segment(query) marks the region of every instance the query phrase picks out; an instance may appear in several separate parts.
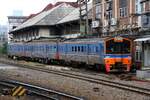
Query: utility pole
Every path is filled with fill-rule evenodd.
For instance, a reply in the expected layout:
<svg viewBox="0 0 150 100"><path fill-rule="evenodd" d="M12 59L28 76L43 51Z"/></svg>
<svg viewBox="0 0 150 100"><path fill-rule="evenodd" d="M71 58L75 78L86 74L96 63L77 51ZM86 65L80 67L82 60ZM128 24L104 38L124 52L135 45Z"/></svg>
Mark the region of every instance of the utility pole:
<svg viewBox="0 0 150 100"><path fill-rule="evenodd" d="M88 14L88 2L91 0L77 0L78 4L79 4L80 10L79 9L80 15L79 14L80 17L80 32L83 33L83 30L81 28L83 28L83 24L85 27L84 31L85 29L85 34L89 34L89 27ZM81 32L81 30L82 30L82 31Z"/></svg>
<svg viewBox="0 0 150 100"><path fill-rule="evenodd" d="M85 0L86 4L85 3L86 7L86 34L89 34L89 26L88 13L88 0Z"/></svg>

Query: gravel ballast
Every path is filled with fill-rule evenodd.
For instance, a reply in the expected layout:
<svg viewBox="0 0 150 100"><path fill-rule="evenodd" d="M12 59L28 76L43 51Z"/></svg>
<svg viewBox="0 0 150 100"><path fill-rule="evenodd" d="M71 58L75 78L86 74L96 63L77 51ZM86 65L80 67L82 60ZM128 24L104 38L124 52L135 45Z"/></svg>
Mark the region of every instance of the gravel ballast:
<svg viewBox="0 0 150 100"><path fill-rule="evenodd" d="M12 68L5 68L0 69L1 77L8 77L12 79L19 80L23 82L39 85L44 87L49 88L56 90L65 92L73 95L82 97L86 99L87 100L150 100L150 97L145 95L140 94L133 92L129 92L129 91L116 88L103 85L94 83L92 83L85 81L62 76L60 75L56 75L54 74L37 71L24 68L16 68L10 67ZM134 81L133 83L135 83ZM139 84L138 82L137 84ZM132 85L132 82L131 83Z"/></svg>

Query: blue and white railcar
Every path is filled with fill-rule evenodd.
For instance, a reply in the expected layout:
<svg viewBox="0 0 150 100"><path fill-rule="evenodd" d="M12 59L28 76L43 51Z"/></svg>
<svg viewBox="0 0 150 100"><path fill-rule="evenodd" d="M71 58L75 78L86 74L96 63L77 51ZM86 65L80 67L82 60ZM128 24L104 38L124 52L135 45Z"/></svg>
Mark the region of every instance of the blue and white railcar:
<svg viewBox="0 0 150 100"><path fill-rule="evenodd" d="M101 39L82 39L80 40L76 39L74 40L68 41L60 43L59 46L59 52L60 50L59 55L60 57L59 58L63 59L68 62L72 61L85 63L89 65L104 64L103 56L104 50L104 41Z"/></svg>
<svg viewBox="0 0 150 100"><path fill-rule="evenodd" d="M102 68L102 65L105 66L106 71L109 72L114 69L121 70L130 71L132 64L132 51L133 49L132 44L132 40L127 38L121 37L110 37L112 38L108 38L104 39L102 38L82 39L74 39L63 41L55 41L51 42L49 41L39 42L19 43L12 43L8 45L8 55L11 56L23 57L39 59L47 62L48 60L53 61L53 60L65 62L70 62L83 63L89 65L94 65L97 67Z"/></svg>
<svg viewBox="0 0 150 100"><path fill-rule="evenodd" d="M16 56L20 57L24 56L24 47L23 43L10 43L8 44L8 48L7 52L8 50L8 55L14 57L18 57Z"/></svg>

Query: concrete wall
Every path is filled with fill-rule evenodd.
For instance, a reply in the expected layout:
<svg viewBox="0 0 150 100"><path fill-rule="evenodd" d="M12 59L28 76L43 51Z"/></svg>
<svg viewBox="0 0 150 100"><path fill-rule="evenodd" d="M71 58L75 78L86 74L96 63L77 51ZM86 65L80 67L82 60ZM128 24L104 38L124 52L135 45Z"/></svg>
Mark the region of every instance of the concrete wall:
<svg viewBox="0 0 150 100"><path fill-rule="evenodd" d="M50 29L47 27L43 27L39 28L39 36L42 37L49 37L50 35Z"/></svg>

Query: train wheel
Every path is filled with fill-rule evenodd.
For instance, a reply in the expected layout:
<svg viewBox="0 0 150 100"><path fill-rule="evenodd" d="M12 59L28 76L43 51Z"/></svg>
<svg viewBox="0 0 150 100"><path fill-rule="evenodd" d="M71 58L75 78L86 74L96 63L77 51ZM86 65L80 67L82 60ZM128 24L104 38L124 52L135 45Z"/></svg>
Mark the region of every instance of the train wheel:
<svg viewBox="0 0 150 100"><path fill-rule="evenodd" d="M100 67L102 67L98 64L96 64L95 67L96 71L100 71Z"/></svg>
<svg viewBox="0 0 150 100"><path fill-rule="evenodd" d="M44 62L46 64L48 64L48 59L45 59Z"/></svg>
<svg viewBox="0 0 150 100"><path fill-rule="evenodd" d="M100 64L96 64L95 67L96 71L98 71L105 72L106 70L104 65Z"/></svg>
<svg viewBox="0 0 150 100"><path fill-rule="evenodd" d="M16 60L18 58L15 56L13 56L13 60Z"/></svg>

